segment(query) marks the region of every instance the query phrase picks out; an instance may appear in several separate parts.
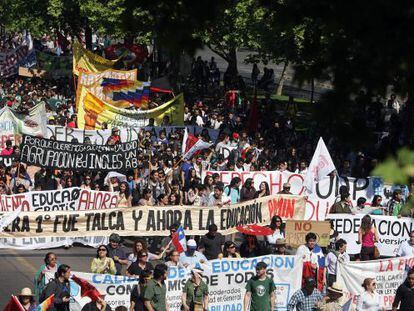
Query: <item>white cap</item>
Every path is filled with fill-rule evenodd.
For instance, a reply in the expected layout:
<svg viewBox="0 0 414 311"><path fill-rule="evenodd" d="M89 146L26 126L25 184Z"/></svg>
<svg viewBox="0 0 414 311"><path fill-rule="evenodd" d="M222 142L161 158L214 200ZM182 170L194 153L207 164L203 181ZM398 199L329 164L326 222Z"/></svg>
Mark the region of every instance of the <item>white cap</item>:
<svg viewBox="0 0 414 311"><path fill-rule="evenodd" d="M187 246L190 247L197 247L197 244L195 240L193 239L189 239L187 242Z"/></svg>

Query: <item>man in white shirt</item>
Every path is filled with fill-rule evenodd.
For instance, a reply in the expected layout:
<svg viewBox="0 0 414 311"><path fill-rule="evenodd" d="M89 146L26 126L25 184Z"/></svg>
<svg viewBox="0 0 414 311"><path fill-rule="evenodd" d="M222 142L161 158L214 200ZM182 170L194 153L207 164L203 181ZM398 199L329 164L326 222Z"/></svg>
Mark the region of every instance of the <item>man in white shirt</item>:
<svg viewBox="0 0 414 311"><path fill-rule="evenodd" d="M215 186L214 187L214 191L210 194L208 199L207 206L214 206L223 207L224 205L228 205L231 203L231 199L224 193L224 184L221 182L217 182Z"/></svg>
<svg viewBox="0 0 414 311"><path fill-rule="evenodd" d="M208 261L206 257L200 252L196 250L197 248L197 244L195 240L190 238L187 242L187 251L184 252L180 254L180 257L179 262L185 267L191 266L194 265L206 263Z"/></svg>
<svg viewBox="0 0 414 311"><path fill-rule="evenodd" d="M219 142L216 146L215 150L217 153L221 151L222 148L225 148L230 146L229 143L230 139L228 135L226 134L224 134L224 136L222 140L222 141Z"/></svg>
<svg viewBox="0 0 414 311"><path fill-rule="evenodd" d="M397 252L397 256L403 257L408 256L413 256L414 254L414 231L411 231L409 236L410 236L409 240L407 240L401 243L399 248Z"/></svg>
<svg viewBox="0 0 414 311"><path fill-rule="evenodd" d="M347 246L347 242L343 239L339 239L335 244L335 251L333 251L329 252L325 258L325 265L327 269L327 280L328 286L332 286L332 284L336 282L336 279L338 263L339 262L345 263L350 261L350 257L346 252Z"/></svg>

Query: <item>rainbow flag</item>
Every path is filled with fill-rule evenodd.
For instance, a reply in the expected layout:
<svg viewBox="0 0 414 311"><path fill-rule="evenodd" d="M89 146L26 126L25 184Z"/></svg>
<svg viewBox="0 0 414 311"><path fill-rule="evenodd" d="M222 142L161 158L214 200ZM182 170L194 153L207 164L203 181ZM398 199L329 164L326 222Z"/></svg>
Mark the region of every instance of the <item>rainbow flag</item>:
<svg viewBox="0 0 414 311"><path fill-rule="evenodd" d="M101 84L103 89L103 93L111 99L116 102L127 102L131 106L138 108L146 108L149 102L150 90L150 83L146 82L126 80L120 79L104 78Z"/></svg>
<svg viewBox="0 0 414 311"><path fill-rule="evenodd" d="M49 308L53 305L54 299L54 294L53 294L50 296L39 305L37 306L36 311L45 311L49 310Z"/></svg>

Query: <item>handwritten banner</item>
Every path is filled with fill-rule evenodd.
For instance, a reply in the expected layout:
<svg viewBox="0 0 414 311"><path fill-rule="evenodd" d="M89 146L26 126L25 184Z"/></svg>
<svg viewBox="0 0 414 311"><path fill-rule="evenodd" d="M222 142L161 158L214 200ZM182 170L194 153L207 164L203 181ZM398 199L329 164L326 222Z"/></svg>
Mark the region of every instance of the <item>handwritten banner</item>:
<svg viewBox="0 0 414 311"><path fill-rule="evenodd" d="M25 135L20 146L21 151L20 156L21 162L42 167L49 167L59 169L91 170L96 169L103 171L126 170L138 168L138 141L133 141L125 143L113 145L95 145L72 143L62 142Z"/></svg>
<svg viewBox="0 0 414 311"><path fill-rule="evenodd" d="M229 234L237 232L236 227L240 225L257 224L269 224L272 216L277 214L278 210L282 208L289 208L293 219L302 219L305 203L304 197L275 195L220 208L216 207L177 206L157 207L152 206L95 210L55 212L21 212L7 228L1 233L0 237L30 237L35 235L36 237L47 236L73 237L98 236L107 235L114 232L124 236L136 235L145 236L166 236L170 235L169 228L172 224L181 223L187 235L202 235L206 233L209 225L213 223L217 225L220 232L224 234Z"/></svg>
<svg viewBox="0 0 414 311"><path fill-rule="evenodd" d="M287 245L294 247L298 247L304 244L306 235L311 232L316 234L317 238L317 244L322 247L326 247L329 243L330 228L330 223L326 221L312 221L290 220L286 220L286 239Z"/></svg>

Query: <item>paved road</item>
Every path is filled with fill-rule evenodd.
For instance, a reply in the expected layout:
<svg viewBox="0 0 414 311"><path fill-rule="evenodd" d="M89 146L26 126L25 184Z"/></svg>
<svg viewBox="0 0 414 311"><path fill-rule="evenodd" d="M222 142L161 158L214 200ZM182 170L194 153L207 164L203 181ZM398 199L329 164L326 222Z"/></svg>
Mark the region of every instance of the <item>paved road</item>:
<svg viewBox="0 0 414 311"><path fill-rule="evenodd" d="M11 250L0 250L0 309L1 311L9 299L11 294L18 294L23 287L29 287L33 289L33 279L36 272L43 262L44 255L50 250L19 251ZM66 250L62 248L52 250L57 254L59 262L67 264L71 266L73 270L86 272L90 271L90 261L96 255L96 250L91 248L79 246L74 247Z"/></svg>
<svg viewBox="0 0 414 311"><path fill-rule="evenodd" d="M305 84L299 87L296 83L293 83L293 75L294 71L292 67L288 66L286 73L286 79L284 86L283 93L286 95L290 95L301 98L310 99L311 87L309 84ZM246 80L250 80L252 68L252 64L247 64L243 62L252 51L242 50L237 52L239 74ZM203 60L209 60L213 55L221 72L225 71L227 67L227 62L208 48L197 50L196 57L201 56ZM315 99L319 98L320 94L332 88L329 82L315 82ZM282 65L278 65L274 63L269 63L266 67L273 69L275 73L275 81L277 82L280 77L283 67ZM258 65L261 72L259 79L263 72L264 64L261 63Z"/></svg>

